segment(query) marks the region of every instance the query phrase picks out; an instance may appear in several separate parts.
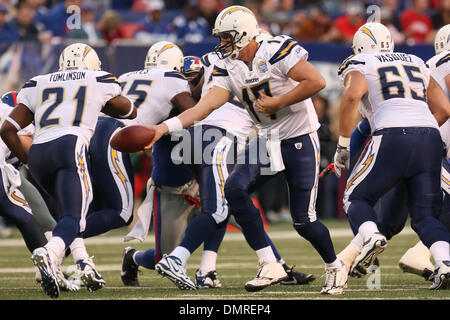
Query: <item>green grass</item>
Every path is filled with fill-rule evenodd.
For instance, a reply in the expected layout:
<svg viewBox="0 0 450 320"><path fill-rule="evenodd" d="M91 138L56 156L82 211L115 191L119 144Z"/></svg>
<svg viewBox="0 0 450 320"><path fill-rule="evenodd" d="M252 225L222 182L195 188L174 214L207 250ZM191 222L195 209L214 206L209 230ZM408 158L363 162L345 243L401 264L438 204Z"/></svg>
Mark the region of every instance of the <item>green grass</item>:
<svg viewBox="0 0 450 320"><path fill-rule="evenodd" d="M141 287L137 288L126 287L121 283L120 274L123 248L130 245L138 249L145 249L153 246L153 234L149 234L149 239L144 243L134 242L125 244L119 239L128 232L127 228L115 230L105 235L87 241L88 252L95 256L94 260L100 272L106 280L106 287L94 293L90 293L83 288L77 292L61 292L60 299L78 300L87 299L117 300L144 299L229 300L252 299L276 300L305 299L356 299L360 300L393 299L414 299L433 300L450 299L450 291L432 291L428 289L429 283L417 276L404 273L397 266L398 261L404 252L418 241L416 234L402 233L389 242L388 247L379 257L381 265L381 290L368 290L366 283L368 277L360 279L349 278L348 287L342 296L322 296L319 292L324 282L324 266L319 256L308 242L295 235L291 224L270 225L269 231L280 253L289 265L295 265L298 270L316 275L317 279L309 285L299 286L288 286L276 285L259 292L251 293L245 291L244 284L255 276L257 269L257 257L247 244L240 233L232 232L228 233L219 252L217 264L217 271L223 287L219 289L184 291L178 289L167 279L161 277L155 271L141 268L139 276ZM24 300L49 299L34 281L34 268L30 259L30 255L23 242L15 240L12 244L10 239L0 241L0 300ZM324 221L332 232L336 253L343 249L352 238L346 235L333 235L335 228L348 228L347 221ZM201 250L197 250L187 264L187 271L192 279L200 261ZM65 263L65 267L73 263L70 256ZM109 239L107 243L100 243Z"/></svg>

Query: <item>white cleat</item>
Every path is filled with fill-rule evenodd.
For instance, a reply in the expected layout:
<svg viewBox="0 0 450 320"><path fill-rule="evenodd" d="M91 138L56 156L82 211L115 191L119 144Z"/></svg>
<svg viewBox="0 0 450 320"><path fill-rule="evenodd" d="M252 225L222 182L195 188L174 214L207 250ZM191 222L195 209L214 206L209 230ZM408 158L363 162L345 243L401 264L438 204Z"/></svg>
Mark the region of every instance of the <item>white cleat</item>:
<svg viewBox="0 0 450 320"><path fill-rule="evenodd" d="M31 258L34 264L38 269L40 273L41 277L41 285L45 293L52 298L59 298L60 291L56 275L55 268L55 264L52 260L51 256L48 251L45 247L41 247L34 250L32 254Z"/></svg>
<svg viewBox="0 0 450 320"><path fill-rule="evenodd" d="M277 262L265 262L261 260L259 262L259 267L258 272L256 276L253 280L249 281L245 284L245 289L250 292L259 291L271 285L276 284L288 278L288 275L281 264Z"/></svg>
<svg viewBox="0 0 450 320"><path fill-rule="evenodd" d="M431 255L427 247L425 247L420 241L417 245L407 250L404 254L399 261L399 265L400 269L404 272L415 274L420 276L428 280L433 273L434 267L430 260Z"/></svg>
<svg viewBox="0 0 450 320"><path fill-rule="evenodd" d="M435 269L429 280L433 281L432 285L430 287L431 290L436 290L440 289L444 290L446 289L450 289L450 261L441 261L435 265Z"/></svg>
<svg viewBox="0 0 450 320"><path fill-rule="evenodd" d="M363 246L359 255L355 259L354 263L350 269L350 276L360 277L367 274L368 269L373 265L378 255L383 252L387 244L386 238L382 234L377 232L372 235L368 240L364 242Z"/></svg>
<svg viewBox="0 0 450 320"><path fill-rule="evenodd" d="M89 259L85 259L77 262L77 267L81 275L81 279L83 283L86 287L89 292L93 292L98 290L105 286L105 281L101 275L96 271L94 263L91 256Z"/></svg>
<svg viewBox="0 0 450 320"><path fill-rule="evenodd" d="M344 263L341 262L341 267L331 267L325 268L325 277L326 275L325 283L320 293L325 294L337 295L343 293L343 289L347 287L348 272Z"/></svg>
<svg viewBox="0 0 450 320"><path fill-rule="evenodd" d="M197 288L196 286L189 277L186 273L186 271L182 264L182 261L178 257L169 255L164 255L162 259L155 265L155 268L159 274L171 280L179 289L184 290L196 290Z"/></svg>

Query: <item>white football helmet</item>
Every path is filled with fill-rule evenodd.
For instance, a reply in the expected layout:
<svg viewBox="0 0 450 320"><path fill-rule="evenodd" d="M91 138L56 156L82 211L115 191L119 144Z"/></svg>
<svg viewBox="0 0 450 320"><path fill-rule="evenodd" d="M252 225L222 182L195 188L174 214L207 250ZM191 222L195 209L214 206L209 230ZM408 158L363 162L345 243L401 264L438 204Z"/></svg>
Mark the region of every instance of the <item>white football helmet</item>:
<svg viewBox="0 0 450 320"><path fill-rule="evenodd" d="M171 42L167 41L160 41L151 46L148 51L145 61L145 68L147 69L156 67L159 68L171 70L175 70L181 72L183 64L183 53L179 47L175 44Z"/></svg>
<svg viewBox="0 0 450 320"><path fill-rule="evenodd" d="M232 60L237 58L240 51L249 44L251 40L259 34L259 29L257 20L254 14L248 8L241 6L232 6L227 8L226 8L220 12L215 21L215 26L212 32L214 36L218 37L225 36L231 39L224 44L216 46L214 50L222 60L223 59L229 56Z"/></svg>
<svg viewBox="0 0 450 320"><path fill-rule="evenodd" d="M259 42L273 38L273 35L269 32L261 28L259 28L259 33L256 37L256 41Z"/></svg>
<svg viewBox="0 0 450 320"><path fill-rule="evenodd" d="M375 22L371 22L365 24L358 29L353 38L353 42L352 49L354 54L365 53L380 53L393 52L394 48L394 45L390 31L387 27L380 23Z"/></svg>
<svg viewBox="0 0 450 320"><path fill-rule="evenodd" d="M200 58L195 56L185 56L183 60L184 60L182 69L182 73L190 80L194 78L201 70L203 67Z"/></svg>
<svg viewBox="0 0 450 320"><path fill-rule="evenodd" d="M68 46L63 50L60 56L59 61L59 71L72 70L94 70L96 71L101 70L101 62L96 52L93 48L88 45L81 43L76 43Z"/></svg>
<svg viewBox="0 0 450 320"><path fill-rule="evenodd" d="M445 50L449 51L450 49L450 24L447 24L447 25L441 28L437 33L435 37L434 43L435 49L435 53L438 54Z"/></svg>

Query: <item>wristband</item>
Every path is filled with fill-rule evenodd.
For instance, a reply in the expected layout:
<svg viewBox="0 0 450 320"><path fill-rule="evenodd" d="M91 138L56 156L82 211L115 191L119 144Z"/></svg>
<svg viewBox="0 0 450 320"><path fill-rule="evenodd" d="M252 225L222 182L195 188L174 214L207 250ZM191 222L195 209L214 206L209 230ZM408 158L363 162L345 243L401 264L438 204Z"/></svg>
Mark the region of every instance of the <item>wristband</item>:
<svg viewBox="0 0 450 320"><path fill-rule="evenodd" d="M22 129L18 123L14 120L8 116L5 120L11 123L17 130L18 131L22 130Z"/></svg>
<svg viewBox="0 0 450 320"><path fill-rule="evenodd" d="M128 113L124 115L119 115L120 118L125 119L129 117L132 113L134 109L134 105L133 101L129 98L125 96L123 97L125 97L129 100L131 104L130 109Z"/></svg>
<svg viewBox="0 0 450 320"><path fill-rule="evenodd" d="M345 148L349 147L350 143L350 139L349 137L345 137L339 136L338 143L338 145Z"/></svg>
<svg viewBox="0 0 450 320"><path fill-rule="evenodd" d="M167 125L170 134L171 133L175 131L182 130L183 128L183 127L182 123L178 117L173 117L169 119L162 122Z"/></svg>

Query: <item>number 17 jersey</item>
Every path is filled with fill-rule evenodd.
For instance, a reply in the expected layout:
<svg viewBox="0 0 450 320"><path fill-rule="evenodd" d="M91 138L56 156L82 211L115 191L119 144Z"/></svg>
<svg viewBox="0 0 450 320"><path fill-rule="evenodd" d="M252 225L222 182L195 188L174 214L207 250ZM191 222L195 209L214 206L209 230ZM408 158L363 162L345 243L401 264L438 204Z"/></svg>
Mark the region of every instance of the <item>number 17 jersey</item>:
<svg viewBox="0 0 450 320"><path fill-rule="evenodd" d="M109 100L121 94L121 89L116 77L109 73L102 71L80 70L64 71L34 77L25 84L18 94L17 102L25 105L34 113L35 131L33 144L44 143L66 135L75 135L82 139L85 144L89 143L95 129L100 111Z"/></svg>
<svg viewBox="0 0 450 320"><path fill-rule="evenodd" d="M362 99L360 106L360 111L364 117L368 119L371 125L372 133L379 129L395 127L429 127L438 128L438 125L427 105L426 90L430 80L430 73L423 60L413 55L402 53L379 53L375 54L359 54L346 59L339 68L338 73L342 80L352 71L358 71L363 75L368 84L368 91Z"/></svg>

